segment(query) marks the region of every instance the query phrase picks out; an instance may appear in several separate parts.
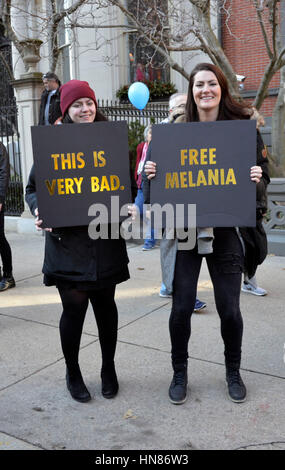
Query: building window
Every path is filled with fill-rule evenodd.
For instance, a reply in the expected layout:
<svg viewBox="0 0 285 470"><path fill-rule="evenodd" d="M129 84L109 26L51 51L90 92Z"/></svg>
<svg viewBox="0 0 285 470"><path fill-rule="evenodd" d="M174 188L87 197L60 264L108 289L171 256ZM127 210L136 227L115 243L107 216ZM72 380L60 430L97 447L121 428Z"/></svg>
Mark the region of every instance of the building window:
<svg viewBox="0 0 285 470"><path fill-rule="evenodd" d="M169 82L170 76L169 65L163 56L155 50L155 47L148 44L144 37L134 30L129 33L129 49L130 79L131 82L137 81L154 80L165 82ZM151 30L153 34L157 35L161 34L162 29L168 30L167 1L163 0L127 0L127 4L129 11L138 18L148 33Z"/></svg>

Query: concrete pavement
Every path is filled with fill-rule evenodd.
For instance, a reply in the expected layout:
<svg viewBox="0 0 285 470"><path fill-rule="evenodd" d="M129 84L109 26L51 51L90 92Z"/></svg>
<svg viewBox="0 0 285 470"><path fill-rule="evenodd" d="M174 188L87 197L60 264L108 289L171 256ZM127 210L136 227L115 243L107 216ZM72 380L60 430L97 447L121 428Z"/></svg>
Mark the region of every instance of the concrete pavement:
<svg viewBox="0 0 285 470"><path fill-rule="evenodd" d="M285 449L285 361L285 258L269 255L258 271L258 283L270 293L264 298L241 293L241 301L244 323L242 374L248 390L247 402L235 405L227 398L222 344L218 316L215 309L212 287L204 261L200 277L198 297L207 302L207 309L192 318L192 336L189 349L189 382L190 394L187 402L181 406L172 405L168 400L168 388L172 376L168 327L171 299L162 299L158 295L161 280L160 271L159 248L143 253L140 245L130 243L128 247L131 279L117 287L116 297L119 313L119 328L116 364L120 386L119 395L113 400L105 400L100 393L100 349L95 321L90 308L87 314L81 346L80 359L83 375L94 400L84 405L71 399L65 385L65 367L60 345L58 326L61 310L60 300L56 288L43 286L41 270L43 256L44 238L38 234L19 234L10 232L8 236L13 251L14 269L17 287L0 294L0 450L55 450L135 450L252 449Z"/></svg>

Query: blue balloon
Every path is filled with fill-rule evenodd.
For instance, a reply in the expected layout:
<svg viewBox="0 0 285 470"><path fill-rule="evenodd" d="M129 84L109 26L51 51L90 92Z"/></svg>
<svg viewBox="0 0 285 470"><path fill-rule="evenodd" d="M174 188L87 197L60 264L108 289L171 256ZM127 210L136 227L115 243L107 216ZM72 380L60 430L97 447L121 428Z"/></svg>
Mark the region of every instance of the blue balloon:
<svg viewBox="0 0 285 470"><path fill-rule="evenodd" d="M128 94L129 99L132 104L138 109L142 110L146 105L149 99L150 94L148 88L144 83L140 82L135 82L129 87Z"/></svg>

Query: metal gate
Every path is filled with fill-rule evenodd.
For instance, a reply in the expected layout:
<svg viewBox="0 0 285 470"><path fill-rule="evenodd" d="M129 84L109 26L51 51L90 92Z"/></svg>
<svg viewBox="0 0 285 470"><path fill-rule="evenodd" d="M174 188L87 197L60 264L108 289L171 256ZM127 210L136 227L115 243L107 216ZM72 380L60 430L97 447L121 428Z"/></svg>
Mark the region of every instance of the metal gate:
<svg viewBox="0 0 285 470"><path fill-rule="evenodd" d="M17 108L13 88L11 84L12 74L11 45L9 40L5 38L3 25L0 24L0 138L7 150L9 156L10 168L10 182L5 201L5 215L20 215L24 210L22 178L21 169L20 148L17 118Z"/></svg>
<svg viewBox="0 0 285 470"><path fill-rule="evenodd" d="M8 215L20 216L24 209L23 192L20 152L19 135L17 124L17 110L15 105L9 106L0 106L0 139L5 146L8 153L10 165L10 181L5 200L5 214Z"/></svg>

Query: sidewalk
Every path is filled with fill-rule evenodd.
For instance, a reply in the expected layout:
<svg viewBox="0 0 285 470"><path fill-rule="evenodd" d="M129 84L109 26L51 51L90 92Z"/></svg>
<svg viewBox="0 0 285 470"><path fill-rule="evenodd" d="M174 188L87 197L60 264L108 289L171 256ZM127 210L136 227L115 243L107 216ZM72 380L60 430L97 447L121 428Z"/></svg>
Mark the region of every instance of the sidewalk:
<svg viewBox="0 0 285 470"><path fill-rule="evenodd" d="M81 345L80 359L83 376L94 399L85 405L71 399L65 385L65 367L60 345L58 324L61 313L61 306L56 288L43 286L41 270L43 255L44 237L37 235L24 235L9 232L8 237L13 250L14 270L17 287L0 294L0 450L42 449L111 450L135 450L252 449L285 449L285 362L285 258L269 255L257 274L259 284L269 291L269 295L262 298L242 293L241 302L244 324L242 375L248 389L248 400L243 404L233 404L227 397L222 343L218 316L215 309L212 288L205 262L202 267L197 297L207 302L207 309L192 317L192 335L189 351L189 374L190 396L183 406L172 405L168 399L168 389L172 376L168 322L172 299L162 299L158 295L161 280L159 248L144 253L138 244L128 244L131 279L117 287L116 297L119 313L119 328L116 364L120 386L119 395L113 400L105 400L100 393L100 349L95 321L90 308L87 313Z"/></svg>

